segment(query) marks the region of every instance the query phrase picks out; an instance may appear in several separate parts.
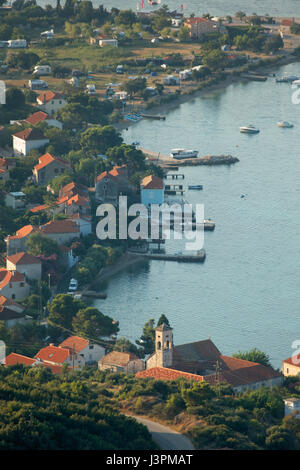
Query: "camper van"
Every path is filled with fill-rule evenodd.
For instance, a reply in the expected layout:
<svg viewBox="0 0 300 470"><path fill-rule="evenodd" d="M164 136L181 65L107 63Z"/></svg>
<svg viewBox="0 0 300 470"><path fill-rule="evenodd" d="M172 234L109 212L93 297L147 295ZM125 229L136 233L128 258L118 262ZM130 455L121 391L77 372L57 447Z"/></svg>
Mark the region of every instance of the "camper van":
<svg viewBox="0 0 300 470"><path fill-rule="evenodd" d="M45 75L50 75L51 73L51 67L48 65L38 65L40 66L35 66L34 71L33 69L33 74L36 75L42 76Z"/></svg>
<svg viewBox="0 0 300 470"><path fill-rule="evenodd" d="M116 68L116 73L119 74L123 74L124 70L123 65L118 65Z"/></svg>
<svg viewBox="0 0 300 470"><path fill-rule="evenodd" d="M26 48L27 46L27 41L24 39L19 39L15 40L8 40L7 42L8 48Z"/></svg>
<svg viewBox="0 0 300 470"><path fill-rule="evenodd" d="M35 90L44 89L48 88L48 83L43 80L29 80L28 85L31 90Z"/></svg>

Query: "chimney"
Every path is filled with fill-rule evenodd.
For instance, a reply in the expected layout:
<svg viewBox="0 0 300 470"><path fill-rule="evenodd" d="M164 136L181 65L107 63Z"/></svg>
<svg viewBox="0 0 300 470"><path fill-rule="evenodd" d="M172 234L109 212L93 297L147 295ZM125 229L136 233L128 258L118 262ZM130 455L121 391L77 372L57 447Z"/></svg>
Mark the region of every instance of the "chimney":
<svg viewBox="0 0 300 470"><path fill-rule="evenodd" d="M50 347L54 347L54 343L50 343L49 345Z"/></svg>

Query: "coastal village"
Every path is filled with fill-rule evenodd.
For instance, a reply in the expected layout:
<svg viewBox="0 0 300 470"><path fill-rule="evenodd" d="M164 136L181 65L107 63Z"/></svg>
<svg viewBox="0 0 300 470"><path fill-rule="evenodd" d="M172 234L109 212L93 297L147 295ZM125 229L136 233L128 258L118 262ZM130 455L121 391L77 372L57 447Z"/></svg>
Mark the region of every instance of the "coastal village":
<svg viewBox="0 0 300 470"><path fill-rule="evenodd" d="M6 347L0 348L1 370L45 370L58 379L82 377L90 371L103 377L127 376L136 383L159 383L164 388L187 381L195 394L209 386L212 399L264 391L281 390L281 421L264 419L279 428L283 419L300 411L299 379L300 365L294 357L282 358L282 370L275 370L268 360L260 361L260 352L254 349L248 354L225 356L211 339L201 337L195 342L177 345L170 312L164 312L159 321L146 324L141 336L134 344L122 337L116 311L114 319L106 315L91 305L91 298L105 298L100 282L125 266L137 262L204 262L209 255L204 249L194 253L167 253L162 240L98 240L96 229L99 218L95 211L100 204L111 204L118 212L119 196L126 196L130 204L159 205L172 201L184 204L184 175L179 172L182 166L239 164L235 155L198 155L198 151L170 148L170 155L164 155L141 147L139 142L125 143L123 136L127 128L143 119L165 121L165 110L209 89L240 80L265 81L274 77L274 67L300 60L300 22L292 18L272 18L238 12L234 17L185 16L183 11L171 11L165 6L145 12L142 3L138 11L96 8L88 1L67 1L63 7L58 0L56 7L42 8L33 1L17 1L11 5L0 4L0 78L4 86L0 94L0 339ZM134 407L127 400L124 410L149 417L149 403L143 407L136 399ZM212 219L201 220L202 229L212 231L218 228ZM183 413L187 406L201 407L196 398L192 405L178 404L178 410ZM113 393L119 377L106 394L110 397ZM201 184L189 189L202 190ZM199 436L193 442L201 442Z"/></svg>

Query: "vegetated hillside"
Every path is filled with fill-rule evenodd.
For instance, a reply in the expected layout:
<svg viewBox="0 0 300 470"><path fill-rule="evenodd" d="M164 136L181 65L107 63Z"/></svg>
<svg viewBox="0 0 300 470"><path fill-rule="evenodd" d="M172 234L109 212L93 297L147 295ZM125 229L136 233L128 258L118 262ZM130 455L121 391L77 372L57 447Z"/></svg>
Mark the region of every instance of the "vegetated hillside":
<svg viewBox="0 0 300 470"><path fill-rule="evenodd" d="M71 373L55 376L47 369L40 367L24 368L20 366L7 368L0 367L0 450L22 449L47 450L65 449L70 450L113 450L124 449L132 450L156 448L147 429L133 420L119 414L110 397L110 393L104 389L103 393L86 380L84 373Z"/></svg>

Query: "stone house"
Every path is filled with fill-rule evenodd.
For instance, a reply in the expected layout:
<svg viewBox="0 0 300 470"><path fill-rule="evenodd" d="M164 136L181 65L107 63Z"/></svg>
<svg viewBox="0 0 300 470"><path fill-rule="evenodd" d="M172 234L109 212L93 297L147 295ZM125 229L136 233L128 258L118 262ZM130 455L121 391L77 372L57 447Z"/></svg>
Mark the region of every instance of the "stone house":
<svg viewBox="0 0 300 470"><path fill-rule="evenodd" d="M32 255L25 252L20 252L13 255L8 256L6 260L6 269L9 271L17 271L25 275L26 278L30 280L41 280L42 272L42 264L40 259Z"/></svg>
<svg viewBox="0 0 300 470"><path fill-rule="evenodd" d="M79 354L75 351L71 350L71 349L59 346L58 347L51 344L46 347L41 349L35 356L36 359L38 359L44 363L55 365L62 366L66 364L73 369L81 369L85 365L85 361L84 357Z"/></svg>
<svg viewBox="0 0 300 470"><path fill-rule="evenodd" d="M123 372L127 374L134 374L145 369L145 364L143 360L139 359L136 355L132 353L124 352L113 351L101 358L98 363L98 370L109 370L113 372L119 372L119 373Z"/></svg>
<svg viewBox="0 0 300 470"><path fill-rule="evenodd" d="M67 105L67 101L65 99L63 94L61 93L49 91L46 91L42 93L37 97L37 104L40 110L44 111L46 113L51 116L57 112L60 109Z"/></svg>
<svg viewBox="0 0 300 470"><path fill-rule="evenodd" d="M60 158L55 157L48 153L47 153L39 157L39 163L34 166L33 173L35 180L37 184L45 185L49 183L52 179L62 174L67 173L72 173L72 168L69 162Z"/></svg>
<svg viewBox="0 0 300 470"><path fill-rule="evenodd" d="M90 363L97 362L105 355L105 348L98 344L92 342L86 339L76 336L71 336L62 342L59 346L73 351L81 357L83 358L86 364Z"/></svg>
<svg viewBox="0 0 300 470"><path fill-rule="evenodd" d="M26 318L24 314L11 309L10 308L1 306L0 309L0 321L4 322L5 326L9 328L17 324L23 324L26 322Z"/></svg>
<svg viewBox="0 0 300 470"><path fill-rule="evenodd" d="M16 271L9 271L4 268L0 268L0 294L8 299L17 300L22 300L29 295L30 287L27 283L24 274L20 273Z"/></svg>
<svg viewBox="0 0 300 470"><path fill-rule="evenodd" d="M198 40L204 35L208 33L212 33L216 32L225 33L227 29L222 25L215 21L200 17L195 17L185 20L185 26L187 26L189 30L189 34L191 39Z"/></svg>
<svg viewBox="0 0 300 470"><path fill-rule="evenodd" d="M135 187L130 183L129 178L129 174L126 165L120 166L114 166L113 169L108 172L106 171L97 176L95 183L95 197L98 202L109 203L117 205L118 201L118 197L121 195L127 195L131 194L135 191Z"/></svg>
<svg viewBox="0 0 300 470"><path fill-rule="evenodd" d="M8 236L7 236L5 240L7 248L7 254L10 255L20 252L27 251L26 242L31 234L39 231L38 227L31 225L26 225L16 232L16 235Z"/></svg>
<svg viewBox="0 0 300 470"><path fill-rule="evenodd" d="M64 219L60 220L51 221L40 227L40 231L42 235L46 236L46 237L56 241L59 245L63 245L67 244L71 241L80 237L80 231L76 223L69 219Z"/></svg>
<svg viewBox="0 0 300 470"><path fill-rule="evenodd" d="M44 136L42 132L38 129L34 128L28 128L17 133L13 134L13 149L15 157L20 155L27 156L31 150L36 149L43 147L49 143L49 139Z"/></svg>

